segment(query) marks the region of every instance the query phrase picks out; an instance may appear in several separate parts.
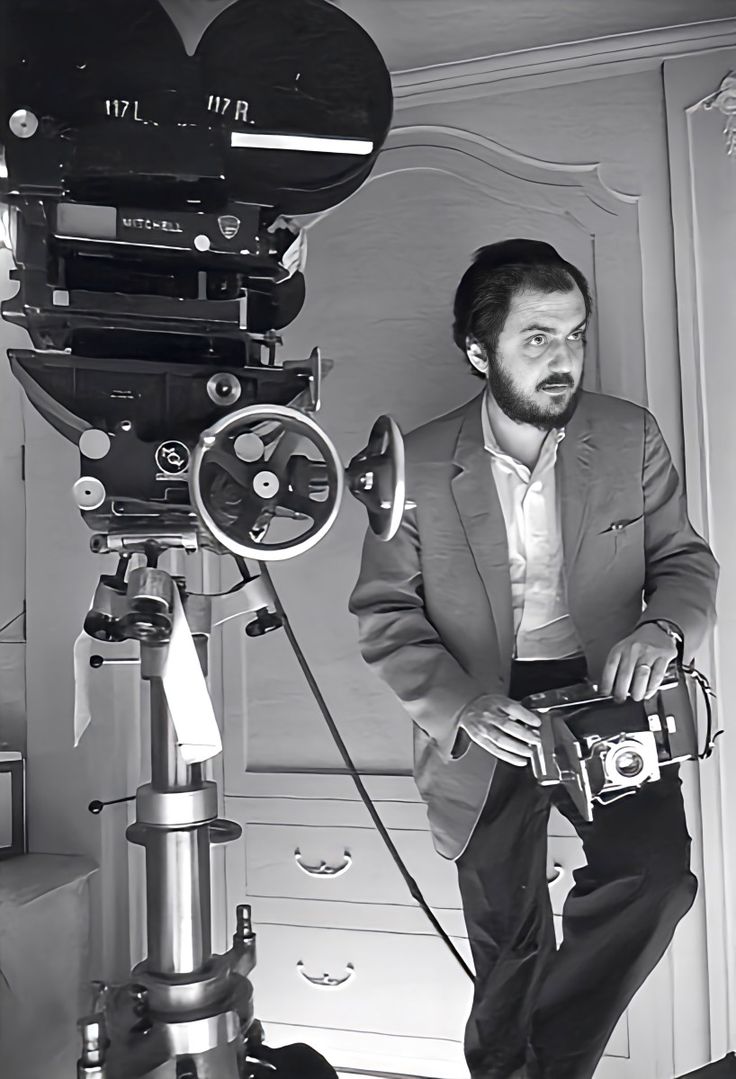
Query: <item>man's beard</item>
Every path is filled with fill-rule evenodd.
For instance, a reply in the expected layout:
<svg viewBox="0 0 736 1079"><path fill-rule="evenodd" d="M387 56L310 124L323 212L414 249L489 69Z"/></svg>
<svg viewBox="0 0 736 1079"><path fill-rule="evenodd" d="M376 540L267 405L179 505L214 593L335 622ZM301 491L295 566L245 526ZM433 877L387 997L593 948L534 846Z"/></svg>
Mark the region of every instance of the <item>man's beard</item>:
<svg viewBox="0 0 736 1079"><path fill-rule="evenodd" d="M544 431L564 427L571 419L576 409L582 390L581 382L562 408L551 397L547 405L541 404L516 387L508 373L495 356L489 361L488 374L489 389L499 407L509 418L518 423L525 423ZM566 383L571 387L575 384L568 378L560 378L557 383ZM547 377L538 388L556 381L552 377Z"/></svg>

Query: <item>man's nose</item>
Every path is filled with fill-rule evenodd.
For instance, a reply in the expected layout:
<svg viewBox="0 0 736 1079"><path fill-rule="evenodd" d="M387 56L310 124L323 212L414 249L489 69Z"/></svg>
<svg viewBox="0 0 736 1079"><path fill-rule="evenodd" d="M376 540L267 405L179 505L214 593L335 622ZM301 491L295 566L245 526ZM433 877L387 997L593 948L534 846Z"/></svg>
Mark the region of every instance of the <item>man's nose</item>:
<svg viewBox="0 0 736 1079"><path fill-rule="evenodd" d="M574 368L575 356L571 343L566 340L555 342L555 343L548 356L548 361L551 372L556 374L565 373L571 374Z"/></svg>

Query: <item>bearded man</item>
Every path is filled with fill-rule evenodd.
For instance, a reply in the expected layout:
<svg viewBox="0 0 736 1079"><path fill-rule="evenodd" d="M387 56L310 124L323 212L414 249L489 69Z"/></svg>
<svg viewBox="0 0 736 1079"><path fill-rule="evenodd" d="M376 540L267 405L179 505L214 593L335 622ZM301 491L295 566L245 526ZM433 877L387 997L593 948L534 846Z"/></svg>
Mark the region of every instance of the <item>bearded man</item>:
<svg viewBox="0 0 736 1079"><path fill-rule="evenodd" d="M480 396L406 436L407 493L411 504L394 539L382 544L368 531L350 609L358 617L361 654L398 697L413 720L416 782L427 806L436 849L455 862L475 971L474 999L464 1038L471 1079L591 1079L618 1019L663 954L697 893L677 765L631 796L596 808L592 824L583 820L560 788L537 785L529 761L539 740L539 719L519 703L527 695L591 679L619 701L652 697L676 654L690 660L714 622L718 563L689 522L682 486L656 421L645 407L581 389L591 297L584 275L546 243L518 238L480 248L458 286L454 307L454 340L485 385ZM546 873L547 824L552 803L571 821L582 841L588 865L577 871L564 907L562 945L556 948Z"/></svg>

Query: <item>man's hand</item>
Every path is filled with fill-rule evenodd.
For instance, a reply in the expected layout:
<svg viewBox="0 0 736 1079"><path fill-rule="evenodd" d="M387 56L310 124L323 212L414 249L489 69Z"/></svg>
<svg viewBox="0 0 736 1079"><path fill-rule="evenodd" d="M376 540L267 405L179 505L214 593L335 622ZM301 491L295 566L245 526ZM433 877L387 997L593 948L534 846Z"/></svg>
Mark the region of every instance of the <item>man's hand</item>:
<svg viewBox="0 0 736 1079"><path fill-rule="evenodd" d="M289 230L295 238L282 255L281 261L289 279L298 271L303 273L305 268L307 255L307 231L291 219L279 215L266 230L270 233L275 233L280 230Z"/></svg>
<svg viewBox="0 0 736 1079"><path fill-rule="evenodd" d="M502 695L486 694L474 700L465 710L459 724L474 742L501 760L519 767L526 766L534 753L534 747L542 743L536 729L541 726L540 718L517 702Z"/></svg>
<svg viewBox="0 0 736 1079"><path fill-rule="evenodd" d="M653 623L645 623L612 648L606 661L600 683L600 691L605 695L613 695L615 700L620 703L624 701L629 693L635 701L651 698L658 690L663 680L667 667L677 654L677 646L664 630Z"/></svg>

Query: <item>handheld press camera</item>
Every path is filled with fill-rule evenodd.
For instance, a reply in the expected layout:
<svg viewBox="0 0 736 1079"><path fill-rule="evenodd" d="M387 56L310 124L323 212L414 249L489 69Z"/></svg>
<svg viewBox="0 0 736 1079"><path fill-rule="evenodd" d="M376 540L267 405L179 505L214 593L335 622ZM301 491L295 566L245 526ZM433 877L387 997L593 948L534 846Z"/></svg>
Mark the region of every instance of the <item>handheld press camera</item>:
<svg viewBox="0 0 736 1079"><path fill-rule="evenodd" d="M594 802L603 805L634 793L645 785L660 779L663 768L683 761L710 756L715 740L711 733L711 689L703 675L692 667L672 661L659 690L650 700L639 702L629 699L621 703L600 693L596 684L588 681L567 687L529 695L520 703L541 717L541 745L532 760L532 771L541 785L563 785L584 821L593 821ZM687 678L696 680L704 694L707 713L706 749L699 753L696 721Z"/></svg>

